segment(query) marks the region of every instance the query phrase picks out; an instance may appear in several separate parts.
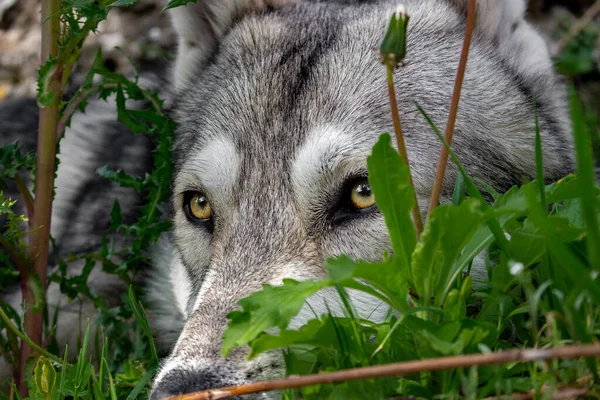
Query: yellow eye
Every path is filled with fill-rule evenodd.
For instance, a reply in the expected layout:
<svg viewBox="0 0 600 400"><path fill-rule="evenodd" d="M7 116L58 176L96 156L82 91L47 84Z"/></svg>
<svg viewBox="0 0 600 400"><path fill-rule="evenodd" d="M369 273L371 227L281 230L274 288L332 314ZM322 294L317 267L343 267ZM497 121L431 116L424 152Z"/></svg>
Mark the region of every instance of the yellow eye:
<svg viewBox="0 0 600 400"><path fill-rule="evenodd" d="M374 195L368 181L365 179L357 182L352 188L350 195L350 199L353 205L358 209L365 209L374 205L375 201Z"/></svg>
<svg viewBox="0 0 600 400"><path fill-rule="evenodd" d="M210 204L206 196L199 192L194 193L189 202L189 211L192 217L198 219L205 220L211 218L211 209Z"/></svg>

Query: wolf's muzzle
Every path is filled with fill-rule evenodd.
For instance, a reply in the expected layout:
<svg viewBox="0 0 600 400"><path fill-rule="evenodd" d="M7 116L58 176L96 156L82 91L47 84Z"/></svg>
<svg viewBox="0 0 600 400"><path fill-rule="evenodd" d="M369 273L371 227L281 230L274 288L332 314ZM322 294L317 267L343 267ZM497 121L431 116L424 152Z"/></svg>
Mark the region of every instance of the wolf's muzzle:
<svg viewBox="0 0 600 400"><path fill-rule="evenodd" d="M163 377L153 389L150 400L159 400L168 397L215 388L230 386L235 384L212 372L208 371L194 371L179 369L175 369ZM233 399L239 399L238 396Z"/></svg>

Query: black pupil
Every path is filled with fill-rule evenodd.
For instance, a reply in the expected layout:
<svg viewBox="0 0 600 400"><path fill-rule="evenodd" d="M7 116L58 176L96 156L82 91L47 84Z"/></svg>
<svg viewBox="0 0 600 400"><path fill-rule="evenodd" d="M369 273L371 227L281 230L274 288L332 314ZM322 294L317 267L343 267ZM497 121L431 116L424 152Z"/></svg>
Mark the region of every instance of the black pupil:
<svg viewBox="0 0 600 400"><path fill-rule="evenodd" d="M356 192L359 196L364 197L370 197L372 193L371 186L367 183L360 183L362 184L358 184L356 188Z"/></svg>
<svg viewBox="0 0 600 400"><path fill-rule="evenodd" d="M207 200L206 200L205 196L198 196L196 199L197 204L202 208L205 208L207 204Z"/></svg>

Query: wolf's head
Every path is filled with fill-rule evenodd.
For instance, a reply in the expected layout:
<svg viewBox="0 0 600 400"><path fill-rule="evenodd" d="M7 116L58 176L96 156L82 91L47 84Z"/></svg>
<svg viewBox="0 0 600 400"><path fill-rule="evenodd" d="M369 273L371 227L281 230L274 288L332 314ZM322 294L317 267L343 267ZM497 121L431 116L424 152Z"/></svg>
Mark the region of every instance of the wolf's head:
<svg viewBox="0 0 600 400"><path fill-rule="evenodd" d="M379 1L295 2L280 0L200 0L171 11L180 40L174 71L174 105L178 127L174 148L175 176L173 186L174 226L170 244L163 244L150 291L159 309L153 322L170 333L175 344L156 379L153 398L267 378L280 373L280 358L267 355L246 362L244 349L235 349L227 359L220 358L221 336L236 302L267 283L278 284L283 278L314 279L324 278L323 259L341 254L368 260L379 259L390 244L382 215L377 209L367 179L366 158L380 133L392 130L384 68L379 62L377 50L396 2ZM561 87L557 84L547 50L540 36L524 20L524 0L479 0L477 24L456 125L454 147L470 174L486 181L499 191L534 175L534 98L540 115L548 179L555 179L568 172L571 165L569 130ZM412 101L419 103L442 130L445 125L465 28L465 0L403 0L410 14L407 64L394 72L399 106L418 198L425 209L441 146ZM356 304L363 316L370 315L380 304L365 298ZM450 167L443 194L447 197L455 179L455 170ZM327 293L311 303L316 310L327 300ZM302 312L296 323L312 317Z"/></svg>

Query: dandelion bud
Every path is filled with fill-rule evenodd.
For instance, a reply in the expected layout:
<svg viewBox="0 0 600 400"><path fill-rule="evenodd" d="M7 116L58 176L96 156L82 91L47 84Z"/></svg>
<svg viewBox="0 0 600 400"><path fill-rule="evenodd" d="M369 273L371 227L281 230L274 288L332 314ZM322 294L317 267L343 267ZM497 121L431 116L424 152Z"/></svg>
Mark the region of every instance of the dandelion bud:
<svg viewBox="0 0 600 400"><path fill-rule="evenodd" d="M407 32L407 26L409 21L409 17L405 6L399 5L395 10L391 18L386 35L380 47L380 55L382 63L389 66L395 67L402 62L406 54Z"/></svg>

